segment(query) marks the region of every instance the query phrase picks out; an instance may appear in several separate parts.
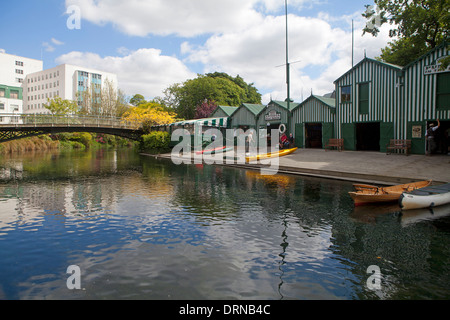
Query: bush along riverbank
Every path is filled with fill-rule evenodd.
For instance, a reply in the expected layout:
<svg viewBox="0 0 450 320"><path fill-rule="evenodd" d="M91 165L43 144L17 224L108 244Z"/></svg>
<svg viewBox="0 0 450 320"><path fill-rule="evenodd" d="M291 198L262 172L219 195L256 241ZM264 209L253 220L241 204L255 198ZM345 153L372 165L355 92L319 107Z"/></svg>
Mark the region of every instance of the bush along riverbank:
<svg viewBox="0 0 450 320"><path fill-rule="evenodd" d="M112 147L133 147L136 143L126 139L118 137L101 134L81 133L62 133L55 135L42 135L42 136L26 138L0 143L0 154L21 153L32 151L42 151L59 149L62 150L82 150L95 148Z"/></svg>
<svg viewBox="0 0 450 320"><path fill-rule="evenodd" d="M171 137L169 133L167 132L154 131L146 135L143 135L140 143L139 144L139 151L151 154L159 154L163 153L170 152L170 147Z"/></svg>

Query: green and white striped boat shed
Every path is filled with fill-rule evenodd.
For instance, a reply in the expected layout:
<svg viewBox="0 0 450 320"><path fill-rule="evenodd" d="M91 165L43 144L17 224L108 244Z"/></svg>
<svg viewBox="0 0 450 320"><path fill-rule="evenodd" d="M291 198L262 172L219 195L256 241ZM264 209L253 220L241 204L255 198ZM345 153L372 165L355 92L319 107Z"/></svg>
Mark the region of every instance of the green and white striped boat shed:
<svg viewBox="0 0 450 320"><path fill-rule="evenodd" d="M265 105L255 104L248 104L244 103L234 112L231 118L231 127L234 128L253 129L257 129L258 118L260 113L265 109Z"/></svg>
<svg viewBox="0 0 450 320"><path fill-rule="evenodd" d="M354 150L364 148L358 145L358 141L362 146L365 143L357 140L363 140L362 135L373 135L373 127L364 124L372 123L372 126L380 123L380 131L375 138L371 137L366 139L378 139L380 144L372 143L370 147L383 151L381 146L385 146L389 139L393 139L400 136L399 127L394 125L402 122L403 112L401 105L402 89L400 85L402 74L402 68L398 66L392 65L368 58L365 58L350 70L335 81L336 99L336 134L338 138L344 138L344 146L346 150ZM366 145L371 144L367 140Z"/></svg>
<svg viewBox="0 0 450 320"><path fill-rule="evenodd" d="M258 128L261 129L278 128L282 124L286 126L287 130L289 130L289 127L291 115L291 110L299 105L297 103L290 101L288 108L287 101L281 101L271 100L267 106L262 110L258 116L257 125Z"/></svg>
<svg viewBox="0 0 450 320"><path fill-rule="evenodd" d="M169 126L188 127L201 122L203 126L209 127L253 129L278 128L282 123L287 127L287 133L293 133L298 147L322 147L331 138L343 138L345 150L374 151L385 151L390 139L411 139L412 143L411 153L421 154L425 153L425 134L428 123L440 118L443 133L450 128L450 67L445 70L440 70L440 59L449 56L449 43L445 42L405 67L397 66L366 57L335 81L335 98L329 98L312 95L301 103L289 102L289 108L286 101L272 101L266 106L258 104L243 104L239 107L218 107L213 114L213 118L179 122Z"/></svg>
<svg viewBox="0 0 450 320"><path fill-rule="evenodd" d="M322 145L324 145L329 139L334 137L335 113L336 115L335 100L334 98L328 98L315 95L312 95L294 108L291 113L291 120L290 127L296 142L296 146L302 148L309 144L307 142L309 125L314 125L322 128Z"/></svg>
<svg viewBox="0 0 450 320"><path fill-rule="evenodd" d="M423 154L425 150L425 133L428 121L433 121L437 119L448 121L450 117L450 70L438 71L439 59L448 55L448 44L444 43L404 68L368 58L364 59L335 81L336 99L336 124L335 133L336 137L344 139L345 150L363 150L386 151L386 145L390 139L412 139L412 153Z"/></svg>
<svg viewBox="0 0 450 320"><path fill-rule="evenodd" d="M238 107L228 106L218 106L215 110L210 116L212 118L220 118L231 117L238 109Z"/></svg>
<svg viewBox="0 0 450 320"><path fill-rule="evenodd" d="M440 63L440 59L449 55L448 47L450 43L444 43L404 68L404 108L406 123L403 123L403 137L412 140L412 153L424 153L425 139L425 134L428 123L435 122L437 118L442 122L450 120L450 67L443 71L439 69ZM447 129L450 124L446 124Z"/></svg>

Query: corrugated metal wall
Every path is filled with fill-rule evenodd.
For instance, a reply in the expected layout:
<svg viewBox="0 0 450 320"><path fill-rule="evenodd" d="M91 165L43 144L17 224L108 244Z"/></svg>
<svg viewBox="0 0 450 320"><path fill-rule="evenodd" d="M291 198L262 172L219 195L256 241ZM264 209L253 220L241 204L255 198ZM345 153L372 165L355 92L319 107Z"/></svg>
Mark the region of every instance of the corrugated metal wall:
<svg viewBox="0 0 450 320"><path fill-rule="evenodd" d="M342 139L342 129L341 124L348 124L360 122L372 122L403 123L404 113L402 109L402 87L400 84L402 74L401 69L402 68L382 63L368 58L366 58L335 82L336 88L336 136ZM365 83L369 84L369 96L368 113L364 114L360 113L359 106L359 85ZM341 97L342 87L351 86L351 102L346 102L341 101ZM397 125L394 133L395 137L399 137L401 130Z"/></svg>
<svg viewBox="0 0 450 320"><path fill-rule="evenodd" d="M267 125L267 123L274 124L283 124L288 125L289 120L290 116L290 112L285 108L275 103L269 103L269 105L263 110L259 116L257 123L258 128L265 128ZM270 111L274 111L277 113L281 115L281 119L279 121L278 119L266 121L265 117Z"/></svg>
<svg viewBox="0 0 450 320"><path fill-rule="evenodd" d="M436 65L436 60L448 54L446 46L442 46L420 59L414 64L407 66L405 73L405 101L406 117L408 122L413 122L440 119L450 119L450 110L436 110L436 96L437 74L424 74L424 70L426 66Z"/></svg>
<svg viewBox="0 0 450 320"><path fill-rule="evenodd" d="M255 116L249 109L244 106L241 106L233 115L231 125L233 128L237 128L239 126L249 126L252 128L256 128L257 122L257 120Z"/></svg>
<svg viewBox="0 0 450 320"><path fill-rule="evenodd" d="M293 110L292 114L291 125L290 123L291 128L295 128L295 124L304 123L335 123L335 109L331 108L313 96L303 102L300 106Z"/></svg>

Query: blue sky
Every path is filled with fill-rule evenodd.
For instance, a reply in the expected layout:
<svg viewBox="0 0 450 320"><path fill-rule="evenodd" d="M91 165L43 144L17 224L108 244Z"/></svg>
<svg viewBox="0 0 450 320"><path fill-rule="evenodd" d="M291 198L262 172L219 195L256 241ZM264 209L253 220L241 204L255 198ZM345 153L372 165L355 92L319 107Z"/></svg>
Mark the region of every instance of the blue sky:
<svg viewBox="0 0 450 320"><path fill-rule="evenodd" d="M175 83L180 83L201 73L217 71L226 72L232 76L241 75L248 83L254 83L266 102L271 98L281 100L286 99L285 69L276 67L285 62L284 0L130 0L126 1L112 0L23 0L3 2L0 17L0 28L4 31L0 39L0 48L7 53L44 60L44 68L50 68L62 63L68 63L117 73L120 87L129 97L138 92L149 98L163 95L162 90ZM333 81L351 67L351 20L355 20L355 61L362 59L365 51L369 57L376 57L389 40L386 28L377 39L369 35L361 37L364 20L361 16L365 4L374 4L369 0L345 0L341 1L321 0L289 0L289 51L290 61L301 61L292 65L291 91L294 99L300 101L308 96L312 90L316 94L324 94L333 90ZM67 27L69 16L66 11L72 4L81 10L81 28L72 30Z"/></svg>

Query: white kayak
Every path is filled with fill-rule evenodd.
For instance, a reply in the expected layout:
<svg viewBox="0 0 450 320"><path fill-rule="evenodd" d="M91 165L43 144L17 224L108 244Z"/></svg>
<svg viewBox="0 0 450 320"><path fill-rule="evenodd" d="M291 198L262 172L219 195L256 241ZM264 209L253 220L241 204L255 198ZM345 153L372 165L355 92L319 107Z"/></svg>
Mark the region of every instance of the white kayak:
<svg viewBox="0 0 450 320"><path fill-rule="evenodd" d="M400 207L404 210L408 210L426 208L431 208L444 205L450 203L450 184L445 184L438 186L431 186L409 192L403 193L399 200Z"/></svg>

